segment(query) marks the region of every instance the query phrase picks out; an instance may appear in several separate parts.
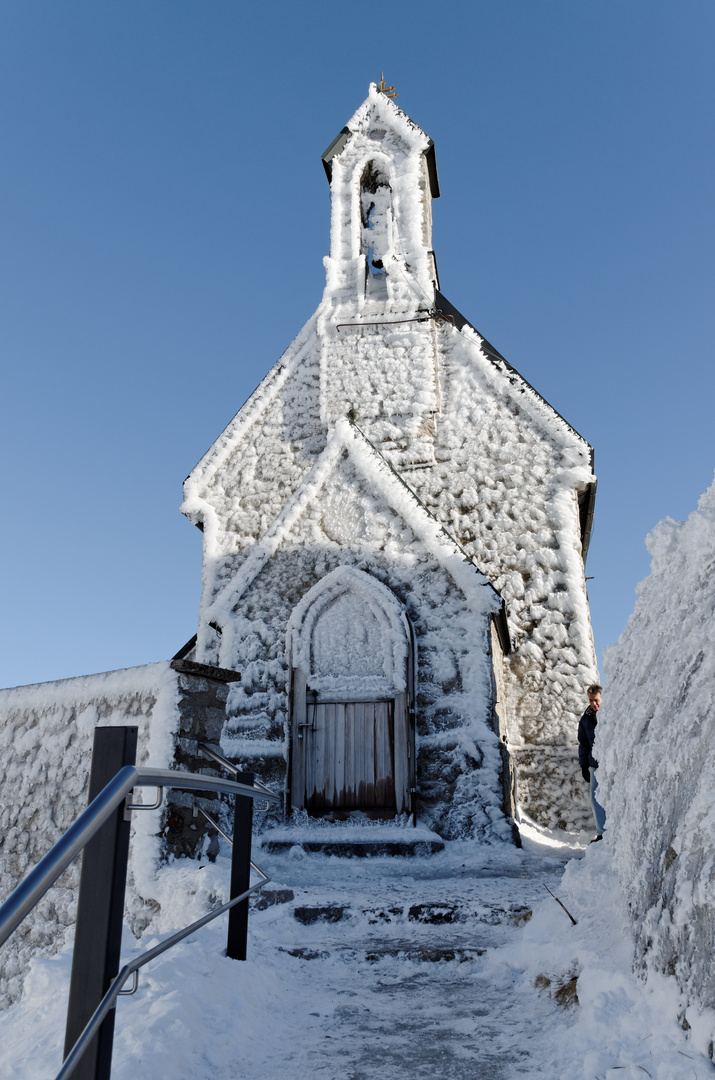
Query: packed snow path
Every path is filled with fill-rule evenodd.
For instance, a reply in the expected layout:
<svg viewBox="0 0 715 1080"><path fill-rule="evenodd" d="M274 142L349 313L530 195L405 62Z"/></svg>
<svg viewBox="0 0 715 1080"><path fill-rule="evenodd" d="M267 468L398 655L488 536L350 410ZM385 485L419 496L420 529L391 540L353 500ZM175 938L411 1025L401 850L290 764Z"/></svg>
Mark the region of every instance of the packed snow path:
<svg viewBox="0 0 715 1080"><path fill-rule="evenodd" d="M481 848L475 844L451 844L443 854L421 857L340 858L305 853L298 847L283 855L255 855L273 879L249 916L249 961L242 963L225 958L225 917L142 969L138 994L118 1002L112 1080L136 1080L137 1076L170 1075L177 1080L278 1080L287 1075L299 1080L416 1080L420 1077L461 1080L522 1075L522 1064L529 1061L529 1039L554 1003L540 998L528 984L528 1009L515 991L514 975L506 964L490 962L495 949L517 935L535 900L545 894L542 881L556 890L566 853L554 858L521 852L510 845ZM36 961L27 980L24 1001L0 1016L0 1079L29 1076L50 1080L59 1068L71 953L68 947L59 957ZM191 921L226 892L229 867L225 857L201 868L184 859L159 872L157 897L162 907L154 925L159 934ZM137 946L125 932L125 957L147 950L158 940L146 931Z"/></svg>
<svg viewBox="0 0 715 1080"><path fill-rule="evenodd" d="M532 903L544 894L542 881L555 889L563 868L561 862L531 859L521 869L501 871L491 866L447 874L433 859L400 860L399 874L385 880L385 869L364 861L348 868L355 885L320 884L320 858L305 870L315 874L317 880L295 890L292 919L275 914L273 946L287 957L282 970L294 1011L294 1030L303 1034L286 1046L281 1038L269 1061L242 1062L247 1080L267 1075L278 1077L287 1069L328 1080L413 1080L420 1077L478 1080L520 1075L529 1062L529 1041L544 1018L533 1000L525 1021L524 1004L507 969L496 974L488 963L489 951L501 946L529 916Z"/></svg>

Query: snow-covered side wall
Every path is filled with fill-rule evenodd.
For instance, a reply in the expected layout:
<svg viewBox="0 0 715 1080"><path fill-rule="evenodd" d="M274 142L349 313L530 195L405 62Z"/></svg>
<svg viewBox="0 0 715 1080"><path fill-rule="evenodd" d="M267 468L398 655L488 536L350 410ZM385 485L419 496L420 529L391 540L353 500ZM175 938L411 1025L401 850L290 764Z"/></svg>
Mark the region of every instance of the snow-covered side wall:
<svg viewBox="0 0 715 1080"><path fill-rule="evenodd" d="M715 685L715 483L686 522L663 519L646 539L652 559L651 574L639 585L636 606L618 643L607 650L604 704L599 720L595 752L601 766L603 799L607 812L607 836L634 924L637 962L642 970L652 969L675 975L693 1009L687 1016L694 1028L699 1007L715 1009L715 971L711 962L715 930ZM709 1015L712 1039L715 1014Z"/></svg>
<svg viewBox="0 0 715 1080"><path fill-rule="evenodd" d="M50 848L85 807L94 728L98 726L138 726L138 763L167 767L173 755L178 700L177 677L167 662L61 681L0 690L0 899L4 899ZM76 859L2 949L0 967L0 1008L19 998L23 973L32 955L49 955L64 944L65 930L74 923L80 862ZM142 891L140 883L148 879L158 855L158 813L134 814L130 875ZM140 902L133 893L134 918L141 921Z"/></svg>
<svg viewBox="0 0 715 1080"><path fill-rule="evenodd" d="M505 365L500 368L485 356L479 336L467 326L461 333L446 324L437 331L441 409L435 420L434 466L405 473L426 506L457 538L498 590L506 605L513 648L505 663L506 713L509 747L518 767L518 801L528 814L549 827L576 828L588 825L575 745L578 720L586 704L585 689L597 676L581 548L577 493L593 480L587 445L518 379L511 380Z"/></svg>

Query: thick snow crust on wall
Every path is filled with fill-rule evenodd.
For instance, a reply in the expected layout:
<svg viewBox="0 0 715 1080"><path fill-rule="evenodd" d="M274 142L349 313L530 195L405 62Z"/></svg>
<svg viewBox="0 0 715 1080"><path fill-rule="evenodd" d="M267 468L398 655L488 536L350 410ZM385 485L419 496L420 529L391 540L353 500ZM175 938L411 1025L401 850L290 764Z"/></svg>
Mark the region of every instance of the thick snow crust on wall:
<svg viewBox="0 0 715 1080"><path fill-rule="evenodd" d="M513 650L506 660L508 739L520 769L519 802L528 813L550 827L582 824L584 805L574 746L577 722L585 706L585 687L598 676L586 592L576 493L593 479L586 445L560 420L545 415L547 407L524 384L514 383L481 350L479 337L467 327L460 334L445 326L441 329L439 361L442 406L435 425L433 468L410 472L407 478L425 504L458 539L499 591L507 607Z"/></svg>
<svg viewBox="0 0 715 1080"><path fill-rule="evenodd" d="M665 518L649 535L646 542L652 558L650 575L638 586L636 606L620 639L606 652L604 705L599 716L595 752L601 767L603 800L607 811L607 838L634 925L637 962L641 969L674 974L692 1007L686 1016L693 1027L708 1023L711 1040L715 1031L715 975L712 959L715 936L715 683L715 483L684 523ZM707 1016L697 1017L700 1009L710 1010Z"/></svg>
<svg viewBox="0 0 715 1080"><path fill-rule="evenodd" d="M428 136L372 84L368 97L347 124L351 134L340 153L332 159L330 256L324 260L326 269L326 302L337 312L344 306L355 314L378 310L404 311L417 303L430 305L436 278L433 261L431 200L425 154L431 142ZM385 187L365 189L366 170L380 174ZM379 255L383 270L375 276L369 265L369 249ZM374 207L368 222L364 212L372 202Z"/></svg>
<svg viewBox="0 0 715 1080"><path fill-rule="evenodd" d="M469 599L430 549L430 542L418 536L405 519L376 495L373 487L350 459L339 455L335 470L305 493L304 511L280 532L259 572L229 594L230 618L224 618L219 664L242 671L241 683L231 687L227 708L229 719L223 747L238 759L245 755L244 740L256 755L273 744L275 756L284 754L291 661L285 649L292 615L310 589L341 565L367 572L390 589L410 618L416 638L418 698L417 744L421 816L445 837L483 833L508 837L511 832L501 813L500 758L497 736L492 728L492 688L488 652L489 617L499 601L478 571L454 555L473 588ZM264 778L270 775L269 755L257 766ZM365 674L367 697L371 697L373 675ZM334 641L334 650L349 649L349 642ZM408 494L418 512L428 517Z"/></svg>
<svg viewBox="0 0 715 1080"><path fill-rule="evenodd" d="M52 846L86 806L93 734L95 726L138 726L138 763L167 768L173 756L178 701L177 676L165 662L135 668L0 691L0 896L3 900ZM19 998L23 973L31 956L52 954L64 944L66 930L74 925L80 862L76 859L2 948L0 968L0 1007ZM139 895L151 896L147 886L158 857L158 812L134 813L128 899L132 926L139 929L148 918Z"/></svg>
<svg viewBox="0 0 715 1080"><path fill-rule="evenodd" d="M353 330L349 346L341 342L324 349L342 377L343 402L355 401L360 412L359 425L383 455L396 467L431 512L446 526L494 584L506 602L515 652L509 663L511 673L509 726L511 746L574 743L575 725L585 706L585 687L597 676L583 570L576 491L592 480L587 446L562 421L545 423L545 409L534 393L513 386L482 352L477 334L430 323L425 326ZM326 377L323 382L334 393L338 380ZM414 402L410 409L406 402L407 387ZM416 416L418 432L411 431Z"/></svg>
<svg viewBox="0 0 715 1080"><path fill-rule="evenodd" d="M275 367L214 447L204 470L186 483L184 510L190 516L206 517L207 505L212 508L203 526L212 559L218 559L215 568L216 579L210 582L210 591L215 592L229 579L236 566L235 555L249 546L268 529L289 497L312 467L326 445L326 433L319 416L320 363L315 336L310 322L283 359ZM241 483L240 499L236 490L237 477Z"/></svg>
<svg viewBox="0 0 715 1080"><path fill-rule="evenodd" d="M306 594L292 613L289 625L287 649L291 666L304 672L311 689L338 700L374 700L402 693L408 689L409 628L403 609L392 592L370 575L342 566L324 577Z"/></svg>

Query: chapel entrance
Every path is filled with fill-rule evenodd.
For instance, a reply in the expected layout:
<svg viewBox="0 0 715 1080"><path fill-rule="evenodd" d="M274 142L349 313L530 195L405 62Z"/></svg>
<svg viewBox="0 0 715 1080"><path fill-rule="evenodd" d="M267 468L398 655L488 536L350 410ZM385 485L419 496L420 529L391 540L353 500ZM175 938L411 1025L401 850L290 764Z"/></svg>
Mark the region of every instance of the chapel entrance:
<svg viewBox="0 0 715 1080"><path fill-rule="evenodd" d="M368 702L319 702L312 699L309 691L304 732L306 769L305 786L305 808L310 812L358 810L374 814L379 811L396 812L395 773L395 700Z"/></svg>
<svg viewBox="0 0 715 1080"><path fill-rule="evenodd" d="M344 567L330 574L304 598L292 617L288 641L292 655L291 721L292 745L291 806L306 809L309 813L335 819L348 818L357 813L376 818L389 818L413 810L414 766L414 732L412 703L413 653L409 625L399 602L387 588L365 573Z"/></svg>

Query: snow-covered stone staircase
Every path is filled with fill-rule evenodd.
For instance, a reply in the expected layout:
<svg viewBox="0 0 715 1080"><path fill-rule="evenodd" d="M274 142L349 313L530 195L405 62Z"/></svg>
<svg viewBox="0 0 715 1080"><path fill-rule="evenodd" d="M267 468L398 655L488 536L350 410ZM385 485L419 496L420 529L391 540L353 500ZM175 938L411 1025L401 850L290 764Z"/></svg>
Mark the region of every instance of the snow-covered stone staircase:
<svg viewBox="0 0 715 1080"><path fill-rule="evenodd" d="M518 933L518 927L530 918L532 904L544 895L543 881L554 889L564 866L560 860L534 860L506 847L501 852L486 852L481 868L465 857L464 864L440 856L418 859L340 859L306 855L298 850L274 860L274 881L256 902L252 922L256 936L269 945L299 1016L293 1015L292 1042L276 1055L270 1075L279 1076L283 1067L299 1078L314 1076L331 1080L416 1080L422 1076L444 1080L490 1080L528 1074L529 1023L534 1023L533 1000L525 1023L511 972L503 963L495 967L489 955ZM261 1076L258 1060L253 1071L244 1058L242 1075L248 1080Z"/></svg>
<svg viewBox="0 0 715 1080"><path fill-rule="evenodd" d="M333 954L374 963L386 957L405 959L415 962L460 961L473 960L484 953L493 936L483 928L523 924L531 917L531 908L523 904L511 903L508 910L500 906L485 906L479 902L461 899L458 903L450 900L407 904L393 901L369 906L348 904L329 900L325 903L291 904L293 918L302 926L315 927L320 939L320 945L279 946L291 955L304 959L323 959ZM270 906L274 896L284 903L295 899L293 890L266 890L266 895L257 902L261 908Z"/></svg>
<svg viewBox="0 0 715 1080"><path fill-rule="evenodd" d="M217 919L144 967L137 992L117 1004L112 1080L170 1076L176 1080L511 1080L621 1080L646 1074L657 1080L708 1080L714 1068L674 1016L674 995L662 983L644 987L631 975L632 949L621 898L605 844L596 845L560 879L563 859L582 855L587 842L556 845L546 836L521 852L510 845L446 844L444 853L422 858L338 858L306 853L297 846L284 855L261 854L260 862L273 879L251 911L247 962L226 958L226 924ZM23 1001L0 1015L0 1080L52 1080L61 1062L71 958L71 942L57 955L32 961ZM230 860L222 853L215 864L182 858L157 870L152 921L138 942L127 935L122 952L128 961L225 898ZM578 921L575 927L542 886L547 885L566 902ZM563 1008L578 993L578 1008Z"/></svg>

